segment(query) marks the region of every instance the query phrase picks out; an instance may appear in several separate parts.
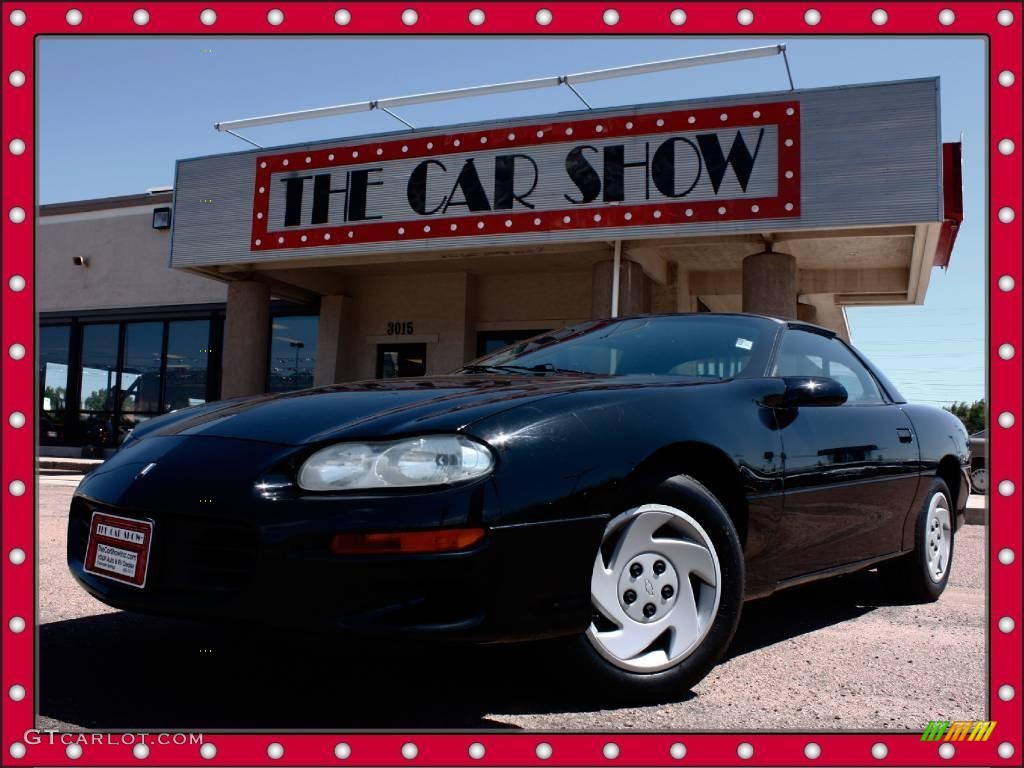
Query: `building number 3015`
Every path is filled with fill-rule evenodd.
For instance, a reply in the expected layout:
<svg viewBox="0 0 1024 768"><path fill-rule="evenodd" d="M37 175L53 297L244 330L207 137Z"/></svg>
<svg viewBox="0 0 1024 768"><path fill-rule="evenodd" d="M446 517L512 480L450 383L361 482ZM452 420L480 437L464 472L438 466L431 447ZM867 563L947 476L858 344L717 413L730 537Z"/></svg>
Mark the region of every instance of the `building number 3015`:
<svg viewBox="0 0 1024 768"><path fill-rule="evenodd" d="M414 323L411 321L400 321L396 322L388 322L386 328L386 335L390 336L403 335L410 335L414 333Z"/></svg>

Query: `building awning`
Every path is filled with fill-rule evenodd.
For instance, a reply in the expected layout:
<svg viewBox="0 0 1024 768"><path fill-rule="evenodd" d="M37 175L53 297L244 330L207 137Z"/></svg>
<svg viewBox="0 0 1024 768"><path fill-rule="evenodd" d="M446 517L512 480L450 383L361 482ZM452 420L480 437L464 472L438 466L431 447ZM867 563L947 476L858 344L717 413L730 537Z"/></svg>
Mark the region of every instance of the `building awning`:
<svg viewBox="0 0 1024 768"><path fill-rule="evenodd" d="M949 142L942 145L943 176L944 219L941 227L933 264L938 267L947 268L963 216L962 144L958 142Z"/></svg>

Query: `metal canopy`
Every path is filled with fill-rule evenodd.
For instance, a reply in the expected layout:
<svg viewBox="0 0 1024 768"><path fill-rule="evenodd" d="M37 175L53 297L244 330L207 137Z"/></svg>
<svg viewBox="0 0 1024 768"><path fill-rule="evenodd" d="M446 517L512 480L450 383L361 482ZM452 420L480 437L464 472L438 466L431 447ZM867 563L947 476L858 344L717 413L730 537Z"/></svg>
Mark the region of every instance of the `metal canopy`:
<svg viewBox="0 0 1024 768"><path fill-rule="evenodd" d="M379 109L404 122L389 110L399 107L478 96L566 85L577 94L574 85L602 80L778 55L785 55L785 44L766 46L615 67L572 74L476 86L338 105L220 122L213 124L217 130L234 134L235 130L258 126L335 116Z"/></svg>

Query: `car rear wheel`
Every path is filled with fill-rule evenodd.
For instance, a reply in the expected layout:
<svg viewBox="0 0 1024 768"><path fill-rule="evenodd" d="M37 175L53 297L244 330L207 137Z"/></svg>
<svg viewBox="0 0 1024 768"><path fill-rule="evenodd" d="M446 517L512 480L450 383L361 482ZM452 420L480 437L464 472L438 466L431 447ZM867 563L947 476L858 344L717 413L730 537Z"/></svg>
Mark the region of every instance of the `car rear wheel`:
<svg viewBox="0 0 1024 768"><path fill-rule="evenodd" d="M983 494L987 492L987 468L981 467L971 471L970 480L972 493Z"/></svg>
<svg viewBox="0 0 1024 768"><path fill-rule="evenodd" d="M744 563L741 545L733 523L719 501L702 485L689 476L678 476L665 481L634 506L614 517L607 525L600 549L595 558L591 582L593 620L580 644L592 680L620 694L680 695L706 676L725 652L738 624L743 598Z"/></svg>
<svg viewBox="0 0 1024 768"><path fill-rule="evenodd" d="M915 528L915 549L897 560L884 564L880 570L886 576L890 587L898 596L911 602L933 602L939 598L948 583L954 548L954 515L947 484L938 477L931 479L924 502L918 512Z"/></svg>

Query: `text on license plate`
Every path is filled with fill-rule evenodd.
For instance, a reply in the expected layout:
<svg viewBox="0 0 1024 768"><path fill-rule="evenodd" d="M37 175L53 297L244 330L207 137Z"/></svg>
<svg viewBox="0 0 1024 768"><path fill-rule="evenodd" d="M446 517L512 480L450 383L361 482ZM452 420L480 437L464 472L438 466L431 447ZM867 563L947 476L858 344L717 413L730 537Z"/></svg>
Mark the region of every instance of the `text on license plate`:
<svg viewBox="0 0 1024 768"><path fill-rule="evenodd" d="M145 584L148 567L153 527L152 522L121 517L98 512L94 512L92 516L84 565L86 572L142 588Z"/></svg>

